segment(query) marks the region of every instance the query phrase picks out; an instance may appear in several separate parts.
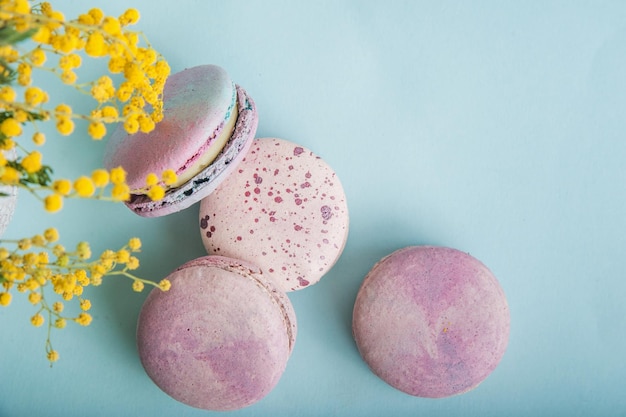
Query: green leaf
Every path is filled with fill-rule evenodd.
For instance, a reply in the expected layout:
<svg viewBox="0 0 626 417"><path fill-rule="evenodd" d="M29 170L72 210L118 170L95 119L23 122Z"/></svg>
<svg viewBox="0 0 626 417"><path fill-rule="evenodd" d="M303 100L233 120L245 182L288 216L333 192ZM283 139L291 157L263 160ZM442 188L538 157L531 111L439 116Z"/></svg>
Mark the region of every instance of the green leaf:
<svg viewBox="0 0 626 417"><path fill-rule="evenodd" d="M25 40L31 37L37 30L36 28L31 29L21 32L20 32L9 26L5 26L0 29L0 46L8 45L12 45Z"/></svg>

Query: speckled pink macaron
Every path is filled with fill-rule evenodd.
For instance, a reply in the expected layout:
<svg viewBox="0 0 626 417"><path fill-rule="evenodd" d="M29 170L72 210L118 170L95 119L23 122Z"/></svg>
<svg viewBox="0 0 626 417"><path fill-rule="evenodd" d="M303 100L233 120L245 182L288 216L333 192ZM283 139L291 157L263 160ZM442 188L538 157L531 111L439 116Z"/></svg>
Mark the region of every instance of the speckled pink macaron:
<svg viewBox="0 0 626 417"><path fill-rule="evenodd" d="M414 396L437 398L463 393L476 387L495 369L504 354L509 338L510 315L505 295L494 275L479 261L466 253L453 249L441 247L418 246L401 249L382 259L367 275L357 295L353 315L353 331L358 350L372 371L391 386Z"/></svg>
<svg viewBox="0 0 626 417"><path fill-rule="evenodd" d="M295 315L290 302L284 293L276 288L256 266L240 261L218 256L206 256L186 263L170 275L171 288L167 293L156 289L149 294L140 312L137 329L137 342L140 359L148 375L163 391L175 399L191 406L203 409L221 411L239 409L259 401L275 387L284 371L294 345L297 330Z"/></svg>
<svg viewBox="0 0 626 417"><path fill-rule="evenodd" d="M200 65L172 74L165 83L163 101L163 120L149 133L128 134L120 124L106 143L104 165L108 170L120 166L126 170L126 181L131 189L131 199L125 204L136 213L145 217L154 217L166 215L185 209L211 193L230 173L247 152L254 138L258 122L258 118L254 102L244 89L233 82L225 70L215 65ZM151 201L144 192L146 177L150 172L160 176L167 169L174 170L178 174L180 182L168 188L163 200Z"/></svg>
<svg viewBox="0 0 626 417"><path fill-rule="evenodd" d="M345 193L337 176L330 166L308 149L289 141L273 138L255 139L249 152L233 173L210 195L200 203L200 229L204 244L209 254L217 254L254 262L266 273L273 277L277 286L286 291L298 290L316 283L331 269L343 251L348 233L349 219Z"/></svg>

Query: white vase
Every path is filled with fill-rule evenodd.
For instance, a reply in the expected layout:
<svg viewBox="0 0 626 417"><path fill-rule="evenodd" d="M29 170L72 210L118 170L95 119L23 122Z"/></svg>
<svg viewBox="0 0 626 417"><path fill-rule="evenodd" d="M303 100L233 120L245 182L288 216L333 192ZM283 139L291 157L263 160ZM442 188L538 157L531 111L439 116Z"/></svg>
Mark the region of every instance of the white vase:
<svg viewBox="0 0 626 417"><path fill-rule="evenodd" d="M15 209L17 196L17 187L13 186L8 186L4 185L0 187L0 193L8 195L0 195L0 236L1 238L12 217ZM13 150L9 152L5 152L6 159L15 158L15 151Z"/></svg>

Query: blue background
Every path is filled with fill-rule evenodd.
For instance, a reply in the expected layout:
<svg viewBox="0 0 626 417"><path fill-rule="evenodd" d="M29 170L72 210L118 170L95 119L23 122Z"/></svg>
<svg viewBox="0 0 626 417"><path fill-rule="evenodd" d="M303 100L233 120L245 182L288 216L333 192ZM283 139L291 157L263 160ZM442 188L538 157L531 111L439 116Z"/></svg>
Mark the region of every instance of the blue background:
<svg viewBox="0 0 626 417"><path fill-rule="evenodd" d="M210 62L222 66L257 102L260 119L257 137L278 137L294 141L318 153L335 169L346 190L351 215L350 236L342 258L318 285L290 295L299 321L299 333L295 349L279 385L257 405L228 414L235 416L370 416L391 415L626 416L624 381L626 374L626 168L626 3L622 1L370 1L180 1L117 0L101 5L107 14L117 15L131 5L143 13L138 26L176 70ZM362 278L378 259L400 247L418 244L445 245L469 252L487 265L499 279L510 304L512 326L508 350L498 368L477 389L460 396L437 400L415 398L395 390L374 376L358 355L350 330L352 306ZM137 315L146 293L133 293L128 280L113 277L97 290L89 289L95 322L85 329L72 325L52 335L62 359L50 370L44 355L45 329L29 326L34 308L16 295L11 306L0 310L0 416L211 416L168 398L146 376L135 353L134 331ZM46 215L33 197L21 192L17 212L4 237L30 236L52 225L59 227L63 243L69 247L86 238L95 252L123 245L132 235L143 239L140 274L158 281L183 262L204 254L197 224L197 207L160 219L140 219L122 205L72 200L60 214ZM77 135L53 138L52 130L43 154L59 175L74 178L100 166L104 144ZM55 3L70 18L93 5L78 0ZM106 62L86 63L79 77L102 74ZM71 100L63 87L47 87L53 102ZM72 100L76 111L92 108L88 96ZM35 83L46 88L46 77L36 78Z"/></svg>

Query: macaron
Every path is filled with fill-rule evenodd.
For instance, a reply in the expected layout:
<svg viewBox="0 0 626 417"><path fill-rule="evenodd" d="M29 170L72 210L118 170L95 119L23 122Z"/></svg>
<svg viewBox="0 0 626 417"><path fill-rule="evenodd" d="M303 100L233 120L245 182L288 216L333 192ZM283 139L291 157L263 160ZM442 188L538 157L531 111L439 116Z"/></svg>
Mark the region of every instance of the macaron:
<svg viewBox="0 0 626 417"><path fill-rule="evenodd" d="M353 312L353 333L360 355L375 374L390 385L403 392L420 397L439 398L464 393L476 387L496 368L503 356L509 340L510 316L507 301L503 290L490 270L478 260L466 253L450 248L426 246L413 246L398 250L377 263L366 276L358 292Z"/></svg>
<svg viewBox="0 0 626 417"><path fill-rule="evenodd" d="M120 124L108 140L105 151L104 165L108 170L121 166L127 173L126 180L131 189L131 198L126 205L139 215L146 217L155 217L169 214L185 209L209 194L223 181L248 151L257 129L258 117L254 102L244 89L233 82L225 70L215 65L203 65L183 70L170 76L164 86L163 101L163 118L150 133L128 134ZM179 180L167 188L163 200L153 201L144 192L147 174L161 175L167 169L175 170Z"/></svg>
<svg viewBox="0 0 626 417"><path fill-rule="evenodd" d="M137 346L142 365L151 379L166 393L178 401L197 408L218 411L234 410L248 406L262 399L275 387L284 371L295 342L297 326L293 307L284 293L274 287L270 279L255 266L238 260L217 256L208 256L189 261L170 274L171 289L165 293L155 288L148 296L140 312L137 328Z"/></svg>
<svg viewBox="0 0 626 417"><path fill-rule="evenodd" d="M274 279L274 283L285 292L303 289L315 284L330 270L342 253L348 236L349 218L345 192L336 174L328 164L308 149L292 142L275 138L263 138L255 140L248 153L232 174L221 183L214 192L201 201L199 219L201 236L208 254L227 256L253 262Z"/></svg>

